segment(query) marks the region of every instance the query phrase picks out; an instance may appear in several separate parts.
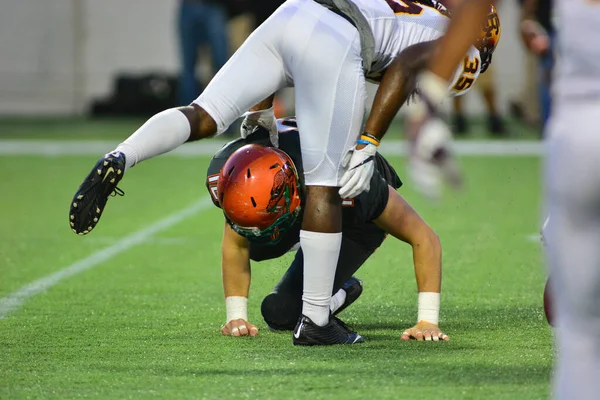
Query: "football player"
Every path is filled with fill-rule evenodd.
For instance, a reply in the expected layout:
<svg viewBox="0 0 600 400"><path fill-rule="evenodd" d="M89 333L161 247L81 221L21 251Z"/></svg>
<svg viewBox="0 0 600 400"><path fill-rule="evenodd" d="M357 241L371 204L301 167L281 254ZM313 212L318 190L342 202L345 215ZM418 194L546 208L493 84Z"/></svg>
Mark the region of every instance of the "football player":
<svg viewBox="0 0 600 400"><path fill-rule="evenodd" d="M248 321L247 308L250 283L250 260L259 261L277 258L298 246L305 197L300 138L295 119L278 120L279 149L270 147L268 130L259 129L244 139L238 139L224 146L213 158L208 168L206 185L216 207L222 208L225 218L225 227L222 245L222 272L227 314L226 323L222 330L223 334L236 336L257 335L258 329ZM330 307L332 313L337 314L354 302L362 292L362 282L352 276L381 244L388 234L412 245L418 292L418 311L417 324L402 333L401 340L450 340L438 327L441 280L441 247L438 237L396 190L403 185L395 171L381 155L377 154L369 191L343 201L343 221L341 250L337 266ZM302 304L302 291L303 249L300 248L288 270L272 292L262 302L261 312L269 328L277 330L293 330L301 314ZM297 345L322 345L318 335L312 335L308 326L306 337L297 339ZM339 319L334 318L335 322L345 327ZM356 336L357 343L363 338Z"/></svg>
<svg viewBox="0 0 600 400"><path fill-rule="evenodd" d="M424 106L409 108L407 116L409 127L408 137L411 143L410 166L416 188L429 194L438 195L441 182L445 178L453 187L460 187L462 181L460 173L450 151L451 133L447 127L434 118L441 102L448 97L448 81L453 89L458 90L471 87L480 72L484 72L491 61L493 53L499 41L501 33L500 19L496 10L489 0L464 0L459 2L453 10L446 34L434 43L431 57L427 58L428 69L420 73L417 79L420 97L424 100ZM398 87L404 83L397 79L397 70L403 68L399 63L392 63L383 78L377 92L372 110L364 130L379 138L383 135L402 104L400 100ZM465 55L474 45L479 50L477 62ZM464 68L457 81L456 66L462 59Z"/></svg>
<svg viewBox="0 0 600 400"><path fill-rule="evenodd" d="M557 39L556 65L552 82L552 106L550 119L546 127L547 153L544 163L545 211L550 217L543 231L549 270L557 348L557 360L554 377L554 397L558 399L598 399L600 391L600 181L598 157L600 153L600 132L597 121L600 107L600 33L596 28L600 23L600 2L589 0L554 1L554 14L558 23L556 31Z"/></svg>
<svg viewBox="0 0 600 400"><path fill-rule="evenodd" d="M406 58L399 55L414 44L441 36L446 23L439 25L440 29L428 25L435 14L440 18L446 18L437 9L408 1L376 0L288 0L249 37L191 105L167 110L155 115L113 151L100 159L76 192L70 207L70 224L76 234L88 234L100 219L108 197L114 192L123 194L117 186L127 169L142 161L172 150L189 141L204 139L223 132L232 122L255 104L258 111L247 117L242 127L244 136L258 125L268 127L273 144L277 145L277 129L270 105L273 93L286 86L294 86L297 119L302 132L301 149L306 190L306 201L300 239L304 254L304 271L302 316L297 323L301 327L312 326L328 344L353 343L355 338L331 321L329 305L342 236L342 198L353 197L368 189L375 166L375 155L383 132L361 134L366 98L365 75L377 78L377 74L384 73L382 82L392 80L395 93L378 93L379 97L396 96L382 101L405 99L412 90L408 81ZM484 63L460 63L460 68L476 73ZM462 80L458 90L464 89L474 81L474 76ZM418 48L408 54L409 60L423 50Z"/></svg>

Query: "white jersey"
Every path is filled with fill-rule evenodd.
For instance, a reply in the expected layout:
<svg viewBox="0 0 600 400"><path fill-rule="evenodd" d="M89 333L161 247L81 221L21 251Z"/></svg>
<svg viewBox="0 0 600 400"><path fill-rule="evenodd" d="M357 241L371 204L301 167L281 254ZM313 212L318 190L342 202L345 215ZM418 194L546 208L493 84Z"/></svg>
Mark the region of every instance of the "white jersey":
<svg viewBox="0 0 600 400"><path fill-rule="evenodd" d="M436 9L431 7L409 1L386 0L353 0L365 14L373 30L375 41L379 46L376 52L375 61L367 77L371 82L378 82L385 70L399 53L412 45L437 39L445 33L449 22L449 18ZM455 96L462 95L468 92L480 74L481 61L479 52L475 47L471 47L462 64L458 66L450 85L450 93ZM390 32L389 21L386 25L378 20L372 21L373 17L367 14L366 10L361 7L361 3L368 3L371 8L374 3L380 3L392 13L396 23L394 32Z"/></svg>
<svg viewBox="0 0 600 400"><path fill-rule="evenodd" d="M558 1L553 4L558 27L557 38L558 38L553 93L558 103L589 99L600 100L600 29L600 0L571 0L567 1Z"/></svg>

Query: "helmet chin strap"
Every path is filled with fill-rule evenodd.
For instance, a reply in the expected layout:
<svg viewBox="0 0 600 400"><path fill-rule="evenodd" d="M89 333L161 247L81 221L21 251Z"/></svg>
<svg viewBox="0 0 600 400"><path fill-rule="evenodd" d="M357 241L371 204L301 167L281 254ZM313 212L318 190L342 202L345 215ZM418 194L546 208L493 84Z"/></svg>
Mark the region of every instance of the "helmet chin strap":
<svg viewBox="0 0 600 400"><path fill-rule="evenodd" d="M484 73L488 68L491 62L492 58L492 54L491 52L483 51L485 52L480 52L481 58L481 62L480 73Z"/></svg>

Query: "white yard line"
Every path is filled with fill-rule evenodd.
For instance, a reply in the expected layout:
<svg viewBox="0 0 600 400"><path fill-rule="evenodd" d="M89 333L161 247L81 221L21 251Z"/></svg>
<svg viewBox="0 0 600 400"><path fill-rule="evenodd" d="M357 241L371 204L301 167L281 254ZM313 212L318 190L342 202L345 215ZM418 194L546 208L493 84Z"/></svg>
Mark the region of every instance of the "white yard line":
<svg viewBox="0 0 600 400"><path fill-rule="evenodd" d="M117 147L119 141L75 140L0 140L0 156L17 156L28 155L54 157L69 155L88 155L99 156ZM465 155L508 156L539 156L543 154L543 143L539 141L455 141L454 148L458 154ZM219 140L209 140L186 144L173 151L161 156L174 156L185 157L214 155L226 142ZM392 156L405 154L405 142L397 140L387 140L382 144L381 149L382 154Z"/></svg>
<svg viewBox="0 0 600 400"><path fill-rule="evenodd" d="M0 319L6 318L9 313L17 309L30 298L46 290L59 283L63 280L92 268L150 239L154 235L169 228L198 213L212 206L212 202L210 197L206 197L184 209L156 222L121 239L115 244L95 252L87 257L80 260L53 273L24 286L5 297L0 299Z"/></svg>

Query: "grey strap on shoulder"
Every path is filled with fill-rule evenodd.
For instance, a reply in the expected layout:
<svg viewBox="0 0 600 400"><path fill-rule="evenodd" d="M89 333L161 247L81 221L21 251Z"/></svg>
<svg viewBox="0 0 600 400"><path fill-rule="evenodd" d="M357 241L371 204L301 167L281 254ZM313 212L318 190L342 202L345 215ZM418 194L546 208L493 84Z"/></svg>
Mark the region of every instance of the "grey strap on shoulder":
<svg viewBox="0 0 600 400"><path fill-rule="evenodd" d="M355 3L350 0L313 0L317 3L331 9L335 9L348 17L354 24L359 33L361 44L361 53L363 70L365 75L369 72L375 56L375 42L373 33L365 17L358 8Z"/></svg>

